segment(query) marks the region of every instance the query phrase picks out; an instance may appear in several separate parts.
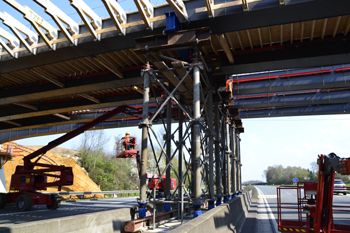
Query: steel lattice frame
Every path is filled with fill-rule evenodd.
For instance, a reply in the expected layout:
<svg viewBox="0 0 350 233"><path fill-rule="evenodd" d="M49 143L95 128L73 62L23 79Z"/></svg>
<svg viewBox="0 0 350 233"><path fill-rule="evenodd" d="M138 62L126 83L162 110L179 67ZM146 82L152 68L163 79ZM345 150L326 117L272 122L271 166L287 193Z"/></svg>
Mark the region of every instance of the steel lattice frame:
<svg viewBox="0 0 350 233"><path fill-rule="evenodd" d="M215 201L218 206L221 202L221 198L225 197L224 202L241 193L240 162L239 132L236 128L234 118L230 113L219 93L211 87L206 69L206 64L201 62L197 45L193 45L195 53L192 63L178 60L154 53L146 52L147 63L142 71L144 79L144 95L143 120L140 126L142 131L140 208L145 208L146 202L160 203L156 198L156 188L161 179L159 179L151 191L147 185L146 180L147 164L147 155L148 141L152 149L157 171L161 177L166 173L166 188L165 193L166 203L180 204L180 215L183 220L183 205L189 203L193 205L195 214L200 214L202 204L207 200L213 209ZM158 56L166 61L180 62L185 65L181 69L186 69L186 73L183 77L177 76L178 82L176 86L167 88L160 82L159 77L164 78L163 72L178 70L178 68L171 68L155 70L151 68L150 61L151 55L154 57ZM151 83L155 83L161 86L165 94L162 102L157 102L158 107L154 114L149 114L148 107L150 100L149 93L152 93L152 97L157 97ZM193 100L192 105L178 89L189 77L193 77L193 91L187 88L187 95L190 91ZM152 127L153 123L160 118L166 132L163 145ZM170 173L172 169L179 182L174 192L170 193ZM161 170L158 162L163 158L167 159L165 169ZM176 129L172 129L172 117L177 119L178 125ZM173 158L178 155L179 168L174 167ZM161 150L160 158L156 156L155 148L156 144ZM172 109L178 109L177 118L173 114ZM189 191L184 185L189 182ZM162 119L165 114L167 121ZM178 140L174 139L177 132Z"/></svg>

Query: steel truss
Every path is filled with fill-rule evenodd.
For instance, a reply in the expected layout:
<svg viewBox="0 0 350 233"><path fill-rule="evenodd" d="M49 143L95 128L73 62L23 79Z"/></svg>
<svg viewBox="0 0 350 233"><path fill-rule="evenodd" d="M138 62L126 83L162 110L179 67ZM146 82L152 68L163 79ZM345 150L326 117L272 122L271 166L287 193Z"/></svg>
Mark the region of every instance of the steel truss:
<svg viewBox="0 0 350 233"><path fill-rule="evenodd" d="M178 60L153 52L146 51L147 62L142 72L144 80L143 119L139 126L142 130L140 189L139 217L146 217L146 202L153 203L154 209L156 203L165 203L165 210L171 210L170 204L179 204L179 217L183 221L184 204L192 204L194 218L202 214L201 207L205 202L209 201L209 210L220 204L223 196L225 202L238 195L242 192L241 183L240 140L234 117L226 106L218 91L214 90L209 80L207 67L198 50L198 44L193 44L194 57L191 63ZM149 144L152 150L157 172L161 177L166 174L165 202L157 199L156 188L161 179L159 179L152 190L147 186L147 150ZM164 64L175 62L183 64L181 68L173 67L155 70L150 66L151 58L164 60ZM160 120L166 132L162 140L157 135L152 126L154 122ZM158 78L164 78L167 71L175 75L176 80L169 80L169 87L164 86ZM164 91L163 100L159 103L152 84L158 84ZM150 100L150 92L157 103L157 109L153 114L149 114L148 107ZM170 176L172 171L178 180L174 193L170 189ZM166 162L165 170L160 169L160 161L165 158ZM157 158L155 146L161 148L161 154ZM193 79L193 89L189 89L188 83L189 79ZM178 167L174 166L174 157L178 157ZM153 227L155 227L155 208L153 214ZM178 123L176 129L172 128L174 122ZM153 175L152 179L157 178Z"/></svg>

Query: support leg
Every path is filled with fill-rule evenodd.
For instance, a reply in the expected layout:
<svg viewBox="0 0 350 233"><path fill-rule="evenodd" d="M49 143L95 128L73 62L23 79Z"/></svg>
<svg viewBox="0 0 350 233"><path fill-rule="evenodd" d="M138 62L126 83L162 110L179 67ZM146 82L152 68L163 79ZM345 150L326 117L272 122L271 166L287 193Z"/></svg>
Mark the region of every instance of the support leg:
<svg viewBox="0 0 350 233"><path fill-rule="evenodd" d="M226 188L227 192L225 194L225 202L231 200L231 195L230 197L231 191L230 193L231 185L231 158L230 133L230 123L228 113L226 115L225 127L226 127L225 133L226 131L226 138L225 136L226 142L226 149L225 153L226 159L226 170L227 168L226 175L226 179L227 185L226 183L227 190Z"/></svg>
<svg viewBox="0 0 350 233"><path fill-rule="evenodd" d="M146 210L145 206L147 201L147 193L146 195L147 189L147 149L148 131L148 127L149 105L149 94L150 76L148 72L150 68L149 63L147 63L147 64L144 71L143 70L144 84L143 109L143 120L140 126L142 129L141 155L141 162L140 167L141 165L140 174L140 192L139 213L139 217L146 217Z"/></svg>
<svg viewBox="0 0 350 233"><path fill-rule="evenodd" d="M198 66L194 66L193 83L194 81L193 102L194 123L193 126L193 146L192 151L193 149L192 157L194 164L193 170L194 174L194 213L194 217L201 215L201 210L200 210L202 202L201 199L201 143L201 139L200 135L201 131L200 122L201 115L200 106L200 69ZM198 54L198 49L195 53Z"/></svg>
<svg viewBox="0 0 350 233"><path fill-rule="evenodd" d="M219 141L220 135L220 131L219 133L220 127L220 123L219 102L215 102L215 131L216 135L215 148L215 161L216 181L216 192L217 200L216 204L217 206L221 204L222 192L222 182L221 165L220 146L220 139Z"/></svg>

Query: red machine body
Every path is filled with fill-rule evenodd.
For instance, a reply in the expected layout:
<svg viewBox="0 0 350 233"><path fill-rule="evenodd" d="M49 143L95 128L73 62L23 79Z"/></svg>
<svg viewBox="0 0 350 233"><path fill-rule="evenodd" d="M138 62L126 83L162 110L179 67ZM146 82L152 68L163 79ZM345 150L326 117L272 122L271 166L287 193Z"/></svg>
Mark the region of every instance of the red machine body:
<svg viewBox="0 0 350 233"><path fill-rule="evenodd" d="M135 150L136 146L136 137L123 137L117 144L117 153L116 158L132 158L136 157L139 175L140 178L140 164L141 162L139 152ZM166 189L166 177L164 174L161 178L159 174L148 174L147 172L148 185L149 189L153 189L157 184L156 189L156 190L163 191ZM176 188L176 179L171 177L171 181L170 190L175 190ZM161 180L158 182L159 178Z"/></svg>
<svg viewBox="0 0 350 233"><path fill-rule="evenodd" d="M10 190L16 192L4 193L0 193L0 209L10 202L16 202L16 207L17 211L25 211L30 210L31 206L42 204L46 204L49 209L58 209L61 201L59 195L52 195L36 192L40 190L45 191L49 187L57 186L60 192L62 186L73 185L73 172L71 167L40 163L38 162L44 156L46 152L59 145L79 135L85 131L110 118L122 112L129 114L131 114L127 111L133 108L126 106L121 106L114 109L86 124L70 132L51 142L47 145L28 155L23 158L23 166L17 166L15 172L12 176L10 187ZM48 177L53 177L54 182L48 182Z"/></svg>
<svg viewBox="0 0 350 233"><path fill-rule="evenodd" d="M157 183L157 185L156 190L160 190L164 191L166 188L166 177L164 174L161 178L159 175L155 174L147 174L148 184L149 189L153 189ZM176 188L176 180L175 178L171 178L170 181L170 190L175 190ZM158 182L159 178L161 180Z"/></svg>
<svg viewBox="0 0 350 233"><path fill-rule="evenodd" d="M281 232L288 232L292 231L312 233L350 233L350 225L342 225L334 223L333 214L334 211L343 212L350 212L350 205L334 205L333 200L335 172L336 172L346 175L350 174L350 158L340 158L333 153L332 153L327 156L320 154L318 161L319 168L318 181L316 182L298 182L296 186L281 186L277 188L278 229ZM287 190L297 190L297 203L286 203L282 202L282 191ZM282 210L287 210L289 213L292 209L297 210L298 220L284 220ZM347 192L350 188L341 187L340 189Z"/></svg>

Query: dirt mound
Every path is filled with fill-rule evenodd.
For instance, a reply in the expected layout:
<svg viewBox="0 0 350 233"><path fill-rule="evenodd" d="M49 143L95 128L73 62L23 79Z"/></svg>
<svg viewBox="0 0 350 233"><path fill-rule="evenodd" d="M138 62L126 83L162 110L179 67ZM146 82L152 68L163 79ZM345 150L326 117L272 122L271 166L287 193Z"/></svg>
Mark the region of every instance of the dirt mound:
<svg viewBox="0 0 350 233"><path fill-rule="evenodd" d="M101 191L98 185L93 182L86 173L86 171L78 165L76 161L78 157L76 156L77 152L76 150L71 150L63 148L55 148L52 150L48 151L44 157L39 161L42 163L57 165L62 165L73 168L74 180L73 185L69 186L64 186L61 191ZM43 146L22 146L16 143L12 142L7 143L3 144L3 151L6 151L7 147L9 146L13 147L13 154L15 155L11 161L9 161L4 165L7 189L8 191L10 185L11 177L14 172L17 165L23 165L23 157L38 149ZM47 190L49 192L54 192L58 191L56 187L52 187ZM54 178L49 178L47 182L52 182Z"/></svg>

